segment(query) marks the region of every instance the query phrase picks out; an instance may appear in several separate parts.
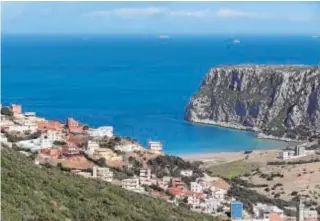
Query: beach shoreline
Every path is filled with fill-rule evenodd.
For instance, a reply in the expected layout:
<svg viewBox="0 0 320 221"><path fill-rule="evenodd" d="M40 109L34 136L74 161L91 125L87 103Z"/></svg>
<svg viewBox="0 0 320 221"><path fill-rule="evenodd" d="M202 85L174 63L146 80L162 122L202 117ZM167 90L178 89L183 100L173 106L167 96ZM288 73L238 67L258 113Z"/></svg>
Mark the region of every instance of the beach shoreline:
<svg viewBox="0 0 320 221"><path fill-rule="evenodd" d="M192 161L213 162L219 163L220 162L230 162L238 160L242 160L246 158L246 156L257 155L263 156L270 155L278 155L281 150L282 149L276 148L271 148L267 149L257 149L253 150L233 151L213 152L204 153L184 154L179 154L178 156L185 160ZM246 154L246 151L253 151L251 152L247 152Z"/></svg>
<svg viewBox="0 0 320 221"><path fill-rule="evenodd" d="M257 139L266 139L278 141L289 142L297 142L295 143L301 142L305 142L308 140L299 140L282 137L278 137L270 135L264 134L259 128L255 127L248 127L233 123L219 122L218 122L211 120L201 120L197 118L193 118L190 120L186 120L187 122L200 125L214 126L217 127L231 129L241 131L247 131L252 132Z"/></svg>

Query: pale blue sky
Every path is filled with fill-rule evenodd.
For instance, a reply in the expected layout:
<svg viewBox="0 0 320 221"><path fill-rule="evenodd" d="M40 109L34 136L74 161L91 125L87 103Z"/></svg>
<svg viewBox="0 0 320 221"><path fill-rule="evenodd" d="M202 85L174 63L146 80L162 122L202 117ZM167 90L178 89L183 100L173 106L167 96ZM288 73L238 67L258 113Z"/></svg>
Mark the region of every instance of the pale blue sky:
<svg viewBox="0 0 320 221"><path fill-rule="evenodd" d="M53 33L57 34L62 33L112 34L116 33L123 34L137 33L152 34L172 34L176 33L211 34L303 34L320 35L320 2L2 2L2 33Z"/></svg>

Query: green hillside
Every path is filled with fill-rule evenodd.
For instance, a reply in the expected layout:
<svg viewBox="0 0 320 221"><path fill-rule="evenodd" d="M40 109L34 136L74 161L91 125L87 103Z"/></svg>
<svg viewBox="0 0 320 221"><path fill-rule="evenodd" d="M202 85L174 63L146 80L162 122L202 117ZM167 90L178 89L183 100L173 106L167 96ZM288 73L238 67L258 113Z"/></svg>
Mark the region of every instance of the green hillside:
<svg viewBox="0 0 320 221"><path fill-rule="evenodd" d="M193 212L183 208L174 206L162 200L127 191L119 187L100 181L82 177L53 168L40 168L34 164L30 159L19 153L2 147L1 154L1 220L6 221L26 220L39 221L54 221L58 220L87 221L91 220L120 221L146 221L195 220L199 221L204 220L217 220L220 218L215 218L211 216Z"/></svg>

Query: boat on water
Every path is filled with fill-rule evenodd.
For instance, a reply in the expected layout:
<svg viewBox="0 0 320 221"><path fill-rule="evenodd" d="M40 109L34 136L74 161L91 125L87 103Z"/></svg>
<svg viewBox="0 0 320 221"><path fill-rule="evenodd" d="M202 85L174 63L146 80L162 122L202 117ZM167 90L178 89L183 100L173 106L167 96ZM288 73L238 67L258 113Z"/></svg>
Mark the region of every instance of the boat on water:
<svg viewBox="0 0 320 221"><path fill-rule="evenodd" d="M166 39L171 38L167 35L160 35L159 38L162 39Z"/></svg>
<svg viewBox="0 0 320 221"><path fill-rule="evenodd" d="M234 45L235 44L239 44L240 42L240 40L233 40Z"/></svg>

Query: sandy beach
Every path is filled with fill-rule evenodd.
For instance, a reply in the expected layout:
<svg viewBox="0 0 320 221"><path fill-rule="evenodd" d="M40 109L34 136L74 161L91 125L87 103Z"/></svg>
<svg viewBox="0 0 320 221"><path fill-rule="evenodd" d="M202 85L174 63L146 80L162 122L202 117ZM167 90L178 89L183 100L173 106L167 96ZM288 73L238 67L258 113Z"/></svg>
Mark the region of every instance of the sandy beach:
<svg viewBox="0 0 320 221"><path fill-rule="evenodd" d="M190 154L180 155L180 157L186 160L194 161L213 162L219 163L220 162L230 162L247 158L248 160L253 161L257 161L261 162L266 161L276 160L278 155L281 150L279 149L269 149L267 150L254 150L249 154L245 154L245 151L227 152L216 152L208 153Z"/></svg>

